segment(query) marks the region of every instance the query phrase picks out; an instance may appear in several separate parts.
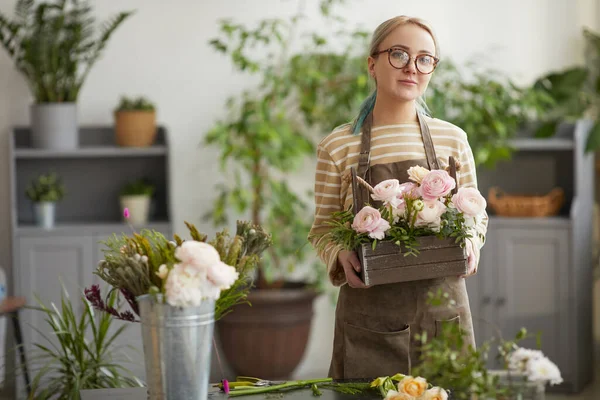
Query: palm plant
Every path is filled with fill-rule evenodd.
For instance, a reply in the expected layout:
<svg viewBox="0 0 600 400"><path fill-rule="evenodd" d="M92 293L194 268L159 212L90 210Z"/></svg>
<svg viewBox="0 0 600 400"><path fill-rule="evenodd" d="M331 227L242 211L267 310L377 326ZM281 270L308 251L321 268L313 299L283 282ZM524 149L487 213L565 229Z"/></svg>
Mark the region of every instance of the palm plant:
<svg viewBox="0 0 600 400"><path fill-rule="evenodd" d="M13 60L18 70L24 75L37 103L76 102L79 93L92 67L99 59L108 41L114 32L132 13L127 11L119 13L103 23L97 36L90 2L85 0L55 0L36 4L35 0L18 0L15 9L15 18L11 20L4 14L0 12L0 42Z"/></svg>
<svg viewBox="0 0 600 400"><path fill-rule="evenodd" d="M133 376L122 364L126 359L116 356L118 349L114 342L128 325L123 325L116 329L112 329L113 316L107 313L101 313L98 317L94 313L92 305L83 297L84 309L82 315L77 319L73 306L65 294L61 296L61 311L53 303L50 308L39 301L40 307L31 307L46 314L45 319L50 329L50 334L39 333L47 343L34 343L35 353L31 361L36 367L36 374L31 383L31 399L74 399L79 398L79 391L85 389L113 388L142 386L141 382ZM115 291L109 296L108 305L113 308L116 304L117 292Z"/></svg>

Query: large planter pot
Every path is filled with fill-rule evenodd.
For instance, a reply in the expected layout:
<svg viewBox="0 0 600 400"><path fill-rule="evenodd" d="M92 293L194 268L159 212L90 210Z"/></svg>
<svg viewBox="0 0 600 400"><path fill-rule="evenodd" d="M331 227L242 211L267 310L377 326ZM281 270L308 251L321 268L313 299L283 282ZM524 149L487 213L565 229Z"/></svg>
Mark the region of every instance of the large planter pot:
<svg viewBox="0 0 600 400"><path fill-rule="evenodd" d="M252 305L243 304L236 306L232 311L217 322L217 328L224 355L237 375L244 376L255 376L263 379L280 380L289 379L304 355L312 324L314 299L317 295L314 291L298 289L281 289L279 290L254 290L249 293L248 300Z"/></svg>
<svg viewBox="0 0 600 400"><path fill-rule="evenodd" d="M33 104L30 109L31 125L31 143L34 148L38 148L56 150L72 150L78 148L78 130L77 107L76 103L43 103L41 104Z"/></svg>
<svg viewBox="0 0 600 400"><path fill-rule="evenodd" d="M146 147L152 145L155 140L157 132L156 125L156 115L155 111L117 111L115 114L115 139L117 144L121 146L132 147Z"/></svg>
<svg viewBox="0 0 600 400"><path fill-rule="evenodd" d="M46 229L50 229L54 227L55 223L55 215L56 203L52 202L39 202L34 204L34 212L36 225Z"/></svg>
<svg viewBox="0 0 600 400"><path fill-rule="evenodd" d="M151 200L150 196L144 195L128 195L126 196L121 196L120 199L121 210L127 208L129 211L129 220L132 224L137 225L142 225L148 223L150 210Z"/></svg>
<svg viewBox="0 0 600 400"><path fill-rule="evenodd" d="M150 295L137 297L139 307L142 330L142 335L149 400L194 399L207 399L208 395L214 325L215 300L205 300L199 307L174 307L162 302L162 296L154 297Z"/></svg>

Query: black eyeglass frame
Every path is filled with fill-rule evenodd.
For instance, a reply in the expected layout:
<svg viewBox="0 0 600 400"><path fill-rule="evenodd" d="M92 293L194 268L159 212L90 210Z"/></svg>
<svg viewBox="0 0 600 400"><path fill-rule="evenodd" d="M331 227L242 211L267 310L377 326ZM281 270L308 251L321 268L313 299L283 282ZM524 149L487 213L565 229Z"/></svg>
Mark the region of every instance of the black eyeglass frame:
<svg viewBox="0 0 600 400"><path fill-rule="evenodd" d="M399 47L390 47L390 48L373 53L372 56L377 56L383 53L388 53L388 61L393 68L397 69L401 69L406 67L412 60L414 63L415 67L419 73L426 75L433 73L439 63L440 59L430 54L424 53L418 54L414 57L410 55L407 51ZM401 67L397 67L392 63L391 58L391 52L395 50L399 50L405 52L409 56L408 60L405 65ZM422 72L419 68L417 64L417 58L421 56L428 56L434 59L433 69L429 72Z"/></svg>

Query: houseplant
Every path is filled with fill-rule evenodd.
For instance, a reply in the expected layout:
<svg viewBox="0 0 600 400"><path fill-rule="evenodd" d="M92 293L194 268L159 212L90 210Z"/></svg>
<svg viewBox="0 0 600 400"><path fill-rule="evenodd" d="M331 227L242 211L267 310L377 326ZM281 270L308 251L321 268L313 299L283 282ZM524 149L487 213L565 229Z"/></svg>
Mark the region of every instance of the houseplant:
<svg viewBox="0 0 600 400"><path fill-rule="evenodd" d="M302 16L301 11L289 20L271 19L260 21L255 28L223 20L220 25L221 36L209 42L216 50L228 56L237 70L256 75L262 82L256 87L234 95L227 101L228 115L209 130L204 138L204 144L217 148L221 154L221 166L229 185L221 185L213 209L204 216L218 226L227 225L229 213L248 214L254 223L260 223L273 234L274 245L266 254L258 269L254 282L256 288L248 295L253 307L238 306L235 313L217 324L226 357L235 371L241 374L256 374L273 379L289 376L301 360L308 340L312 321L313 301L326 283L325 268L313 258L306 240L312 221L312 213L308 206L308 197L289 185L289 180L308 158L315 155L315 131L330 131L338 121L347 121L362 100L360 90L367 96L366 70L359 74L363 79L357 79L360 54L354 54L352 44L364 36L353 36L354 32L343 32L350 40L343 49L327 48L327 40L313 32L303 35L299 32ZM320 1L323 19L344 29L344 23L336 20L331 11L336 1ZM310 39L302 52L291 53L289 47L292 41L306 36ZM278 54L269 53L264 59L255 55L260 44ZM359 92L352 93L348 90L326 90L329 88L356 88ZM249 340L235 340L242 334ZM248 320L252 321L255 328L249 329ZM268 350L275 348L284 350L277 353Z"/></svg>
<svg viewBox="0 0 600 400"><path fill-rule="evenodd" d="M91 303L83 297L83 313L76 310L63 288L58 308L53 304L49 306L44 304L38 299L39 306L25 307L44 314L49 330L47 334L38 331L44 341L33 343L34 349L28 360L30 366L37 366L36 371L31 383L31 398L68 400L79 398L79 391L85 389L131 387L143 385L121 364L127 360L122 349L114 344L126 327L113 328L111 315L107 314L95 315ZM107 307L117 307L117 292L113 292L107 299Z"/></svg>
<svg viewBox="0 0 600 400"><path fill-rule="evenodd" d="M54 227L56 216L56 204L63 199L65 192L64 184L56 173L50 173L40 175L30 183L26 190L26 196L33 202L35 221L38 226L48 229Z"/></svg>
<svg viewBox="0 0 600 400"><path fill-rule="evenodd" d="M139 316L142 327L147 382L150 400L178 398L202 399L207 396L214 322L229 313L233 305L246 301L246 295L249 288L249 275L255 267L263 251L271 245L271 238L261 227L238 220L236 232L232 238L226 230L219 232L213 240L209 241L207 235L200 233L193 224L186 223L191 239L184 240L177 234L172 242L158 232L146 229L129 235L113 236L105 242L104 258L94 273L111 286L111 291L118 291L129 303L131 310L121 312L108 305L103 299L99 284L85 290L86 297L95 307L121 319L133 321Z"/></svg>
<svg viewBox="0 0 600 400"><path fill-rule="evenodd" d="M15 17L11 20L0 12L0 42L13 60L17 69L25 77L35 101L30 108L32 143L34 147L54 149L72 149L78 146L77 100L80 91L91 69L100 58L105 47L114 32L132 13L122 12L103 23L99 31L95 29L95 22L90 1L68 0L57 0L38 2L31 0L17 0L15 10Z"/></svg>
<svg viewBox="0 0 600 400"><path fill-rule="evenodd" d="M121 146L144 147L152 145L156 137L156 112L154 104L144 97L132 98L123 96L119 104L114 112L115 126L115 139L117 144Z"/></svg>
<svg viewBox="0 0 600 400"><path fill-rule="evenodd" d="M146 224L148 221L150 213L152 197L155 190L155 186L145 179L140 179L129 183L124 186L121 191L119 200L121 209L127 209L127 213L129 214L130 222L136 225Z"/></svg>

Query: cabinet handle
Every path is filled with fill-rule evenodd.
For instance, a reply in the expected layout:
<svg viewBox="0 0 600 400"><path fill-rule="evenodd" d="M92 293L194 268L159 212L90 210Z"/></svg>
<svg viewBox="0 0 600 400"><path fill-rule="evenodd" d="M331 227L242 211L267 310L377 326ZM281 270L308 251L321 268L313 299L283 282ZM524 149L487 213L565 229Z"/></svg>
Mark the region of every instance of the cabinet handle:
<svg viewBox="0 0 600 400"><path fill-rule="evenodd" d="M496 306L500 307L505 305L506 301L506 299L501 297L496 300Z"/></svg>
<svg viewBox="0 0 600 400"><path fill-rule="evenodd" d="M491 297L489 296L484 296L483 299L483 305L489 305L491 302Z"/></svg>

